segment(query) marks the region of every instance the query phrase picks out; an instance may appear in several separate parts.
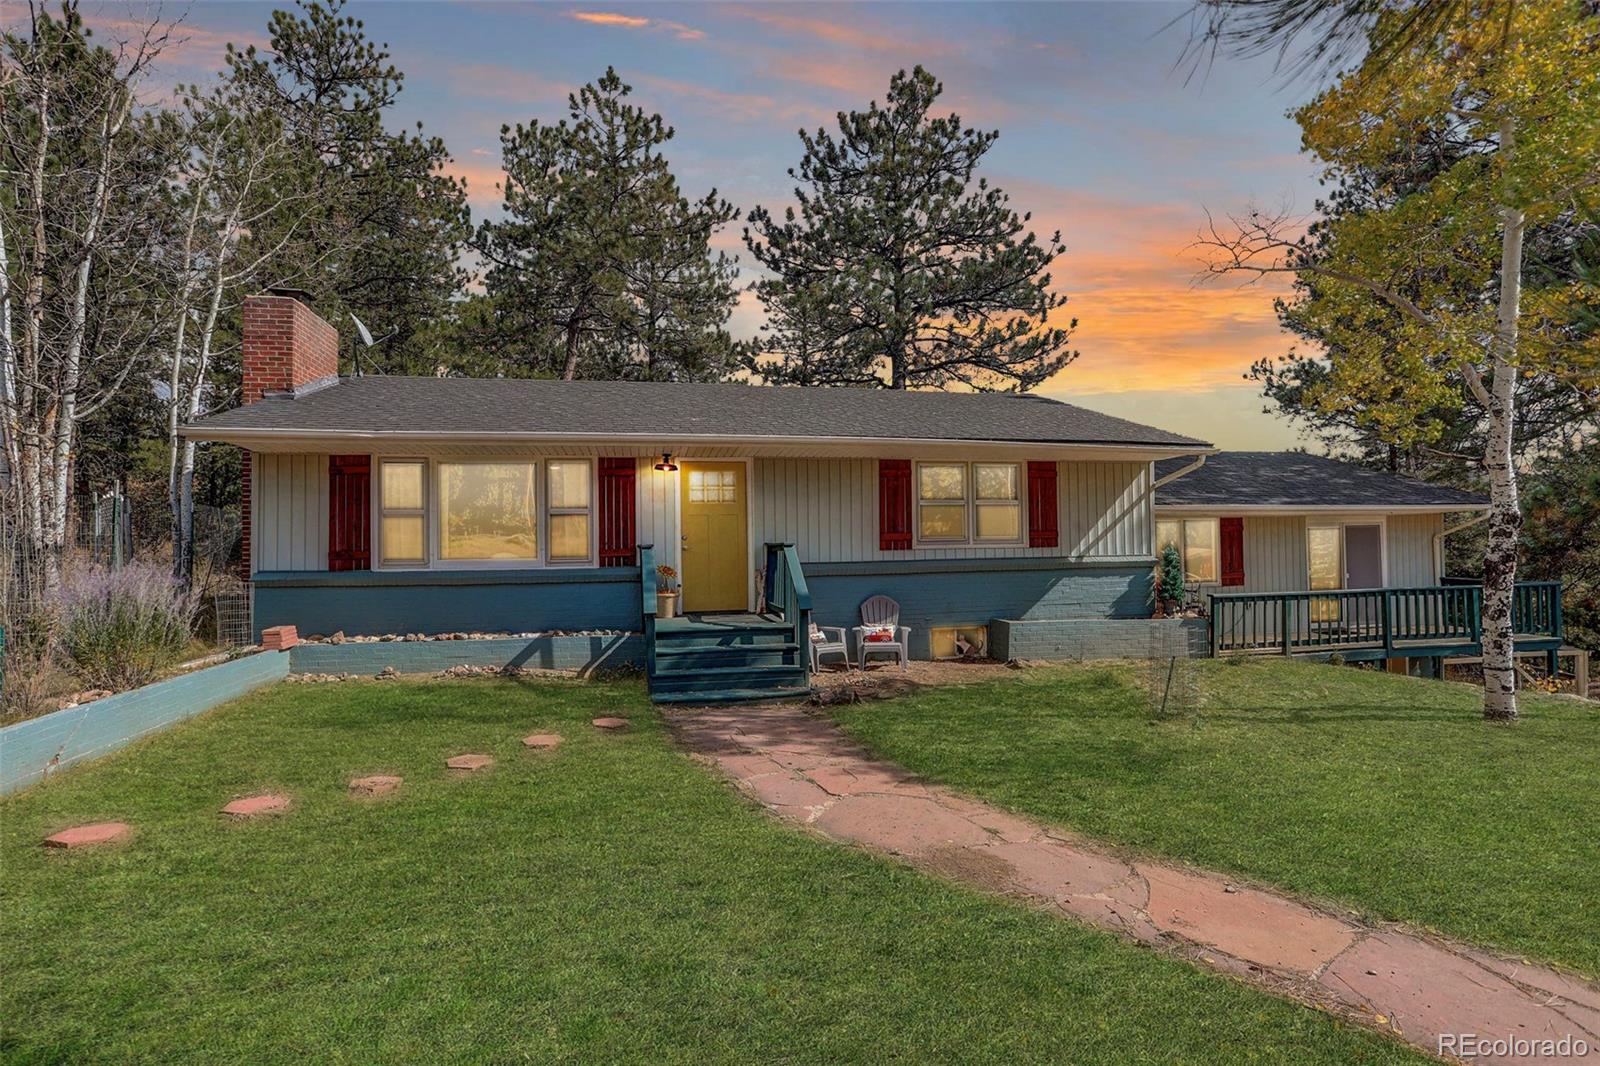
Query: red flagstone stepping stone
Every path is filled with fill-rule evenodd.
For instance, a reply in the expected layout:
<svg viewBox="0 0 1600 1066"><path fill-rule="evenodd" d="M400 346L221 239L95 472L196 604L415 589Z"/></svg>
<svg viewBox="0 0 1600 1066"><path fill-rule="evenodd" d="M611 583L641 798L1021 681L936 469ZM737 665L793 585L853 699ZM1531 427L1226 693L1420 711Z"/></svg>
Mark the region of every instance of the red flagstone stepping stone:
<svg viewBox="0 0 1600 1066"><path fill-rule="evenodd" d="M826 805L832 798L828 793L811 782L802 778L774 774L757 776L745 782L763 803L770 806L799 807L820 807Z"/></svg>
<svg viewBox="0 0 1600 1066"><path fill-rule="evenodd" d="M44 847L67 849L110 843L122 839L131 833L131 826L122 822L103 822L73 827L54 834L43 841Z"/></svg>
<svg viewBox="0 0 1600 1066"><path fill-rule="evenodd" d="M522 742L527 748L544 749L552 749L560 745L564 739L558 734L543 733L545 734L533 734L523 738Z"/></svg>
<svg viewBox="0 0 1600 1066"><path fill-rule="evenodd" d="M446 759L446 766L452 770L469 772L487 768L492 765L494 761L492 757L482 754L464 754Z"/></svg>
<svg viewBox="0 0 1600 1066"><path fill-rule="evenodd" d="M268 793L233 800L222 808L222 813L236 817L248 817L279 812L287 809L291 801L286 794Z"/></svg>
<svg viewBox="0 0 1600 1066"><path fill-rule="evenodd" d="M391 793L399 787L403 780L400 776L386 775L372 775L351 779L348 786L351 792L359 795L376 796Z"/></svg>
<svg viewBox="0 0 1600 1066"><path fill-rule="evenodd" d="M629 720L622 717L607 716L594 718L591 725L603 730L619 730L626 729L629 725Z"/></svg>

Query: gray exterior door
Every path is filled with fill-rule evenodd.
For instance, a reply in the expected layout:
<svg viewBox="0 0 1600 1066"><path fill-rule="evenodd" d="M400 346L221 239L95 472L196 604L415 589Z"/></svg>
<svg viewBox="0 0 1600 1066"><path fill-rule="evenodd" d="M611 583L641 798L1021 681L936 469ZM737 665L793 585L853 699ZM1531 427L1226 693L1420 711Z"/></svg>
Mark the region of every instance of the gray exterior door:
<svg viewBox="0 0 1600 1066"><path fill-rule="evenodd" d="M1378 524L1345 526L1345 538L1346 588L1355 589L1379 588L1384 587L1382 549L1382 527Z"/></svg>

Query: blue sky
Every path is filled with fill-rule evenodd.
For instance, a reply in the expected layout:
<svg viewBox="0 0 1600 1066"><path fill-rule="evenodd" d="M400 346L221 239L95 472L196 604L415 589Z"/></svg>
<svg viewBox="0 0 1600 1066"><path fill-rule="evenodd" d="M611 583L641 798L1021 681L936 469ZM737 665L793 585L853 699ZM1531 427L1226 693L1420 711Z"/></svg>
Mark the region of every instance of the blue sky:
<svg viewBox="0 0 1600 1066"><path fill-rule="evenodd" d="M1306 87L1284 88L1266 62L1220 61L1200 80L1173 69L1184 44L1183 27L1162 30L1186 5L1149 2L934 4L435 3L371 0L350 5L374 39L387 42L407 79L397 115L446 138L478 213L495 210L501 123L561 117L567 92L611 66L678 131L667 152L684 188L693 195L713 187L742 208L786 203L799 154L798 127L833 123L833 113L881 98L891 73L920 62L945 82L944 103L975 125L1002 131L984 170L1045 233L1060 228L1068 249L1051 273L1080 323L1074 344L1083 354L1043 392L1237 447L1275 447L1297 443L1291 429L1260 413L1261 400L1241 376L1254 359L1288 349L1271 312L1276 288L1193 284L1197 254L1187 248L1207 212L1236 211L1254 202L1309 211L1316 194L1315 173L1287 111L1305 97ZM187 79L219 66L224 41L263 43L271 3L166 4L161 13L183 16L189 40L169 59L167 77ZM88 10L109 27L156 9L103 3ZM760 306L747 296L735 314L736 331L751 333L760 321ZM735 226L717 243L742 252Z"/></svg>

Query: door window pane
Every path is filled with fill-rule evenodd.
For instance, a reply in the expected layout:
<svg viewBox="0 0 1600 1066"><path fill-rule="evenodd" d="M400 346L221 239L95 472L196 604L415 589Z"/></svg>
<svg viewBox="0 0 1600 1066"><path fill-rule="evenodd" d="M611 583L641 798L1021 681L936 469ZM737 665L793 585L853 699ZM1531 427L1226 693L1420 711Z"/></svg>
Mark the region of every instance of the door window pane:
<svg viewBox="0 0 1600 1066"><path fill-rule="evenodd" d="M1184 523L1184 561L1188 579L1200 582L1212 582L1217 580L1217 562L1218 522L1213 519L1189 520Z"/></svg>
<svg viewBox="0 0 1600 1066"><path fill-rule="evenodd" d="M1308 532L1308 582L1310 590L1315 591L1339 589L1343 584L1343 569L1341 557L1341 528L1334 527L1309 527Z"/></svg>
<svg viewBox="0 0 1600 1066"><path fill-rule="evenodd" d="M449 560L532 560L538 558L536 502L534 483L536 467L531 463L440 463L439 468L439 557Z"/></svg>

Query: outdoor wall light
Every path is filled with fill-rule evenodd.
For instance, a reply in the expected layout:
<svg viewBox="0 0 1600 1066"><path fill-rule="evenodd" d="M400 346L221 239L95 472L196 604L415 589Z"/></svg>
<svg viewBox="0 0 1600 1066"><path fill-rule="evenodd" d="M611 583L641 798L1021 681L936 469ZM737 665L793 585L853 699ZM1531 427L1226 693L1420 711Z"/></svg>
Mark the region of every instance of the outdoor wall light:
<svg viewBox="0 0 1600 1066"><path fill-rule="evenodd" d="M654 469L658 471L667 472L676 472L679 468L672 460L671 454L663 451L660 461L654 464Z"/></svg>

